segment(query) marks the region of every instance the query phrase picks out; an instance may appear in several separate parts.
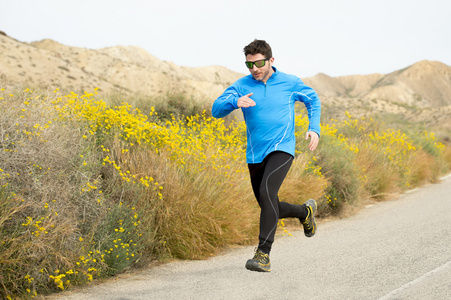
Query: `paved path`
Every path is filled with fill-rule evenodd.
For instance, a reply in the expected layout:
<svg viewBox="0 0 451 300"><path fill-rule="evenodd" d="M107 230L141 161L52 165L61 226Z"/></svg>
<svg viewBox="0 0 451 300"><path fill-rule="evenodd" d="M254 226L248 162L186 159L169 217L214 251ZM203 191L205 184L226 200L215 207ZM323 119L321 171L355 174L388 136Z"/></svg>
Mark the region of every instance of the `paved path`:
<svg viewBox="0 0 451 300"><path fill-rule="evenodd" d="M383 202L366 208L353 217L321 224L314 238L306 238L301 231L293 233L292 237L280 237L276 239L271 256L272 273L260 273L247 271L244 267L246 260L252 256L254 247L243 247L204 261L192 261L176 262L149 269L129 277L91 287L76 293L72 292L63 293L56 299L73 300L95 299L116 300L160 299L364 299L451 299L451 176L446 176L440 184L428 185L403 195L396 200Z"/></svg>

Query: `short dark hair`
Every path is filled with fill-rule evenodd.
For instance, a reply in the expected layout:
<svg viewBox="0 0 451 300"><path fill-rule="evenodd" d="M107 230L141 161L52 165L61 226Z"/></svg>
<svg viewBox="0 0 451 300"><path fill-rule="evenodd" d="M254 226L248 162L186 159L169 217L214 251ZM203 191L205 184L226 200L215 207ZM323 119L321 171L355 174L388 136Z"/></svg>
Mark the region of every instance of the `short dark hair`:
<svg viewBox="0 0 451 300"><path fill-rule="evenodd" d="M273 58L272 57L272 51L270 45L264 40L258 40L256 39L253 41L248 45L243 48L245 56L249 55L262 54L267 59Z"/></svg>

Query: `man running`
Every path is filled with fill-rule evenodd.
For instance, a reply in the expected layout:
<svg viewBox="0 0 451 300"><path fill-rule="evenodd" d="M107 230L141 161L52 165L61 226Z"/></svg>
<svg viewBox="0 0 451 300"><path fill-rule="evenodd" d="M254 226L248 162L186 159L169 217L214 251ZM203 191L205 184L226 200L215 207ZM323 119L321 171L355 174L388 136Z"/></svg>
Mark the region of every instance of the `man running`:
<svg viewBox="0 0 451 300"><path fill-rule="evenodd" d="M305 85L298 77L280 72L273 65L274 59L270 45L263 40L255 40L244 48L245 63L251 74L238 80L225 90L223 94L215 100L212 109L212 115L217 118L224 117L234 110L241 108L247 128L247 143L246 158L248 165L253 192L261 209L259 233L259 243L253 258L247 261L246 268L253 271L270 272L270 261L269 256L279 219L286 218L299 218L307 237L312 237L316 231L316 222L314 216L316 209L316 200L310 199L301 206L279 201L278 192L291 166L295 152L295 114L294 107L295 101L302 101L308 110L309 127L304 140L310 139L308 147L311 151L315 150L319 142L321 105L317 93L311 88Z"/></svg>

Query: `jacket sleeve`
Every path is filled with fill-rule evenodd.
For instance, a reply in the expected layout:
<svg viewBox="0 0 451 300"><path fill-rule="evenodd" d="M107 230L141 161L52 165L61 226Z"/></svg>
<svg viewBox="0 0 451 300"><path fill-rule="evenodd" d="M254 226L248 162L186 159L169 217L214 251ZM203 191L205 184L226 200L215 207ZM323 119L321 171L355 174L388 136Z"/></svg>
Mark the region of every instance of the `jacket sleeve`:
<svg viewBox="0 0 451 300"><path fill-rule="evenodd" d="M300 101L303 102L306 107L308 112L309 126L308 130L316 132L320 137L320 130L321 104L320 100L315 90L310 87L306 85L299 79L297 87L298 94L297 92L299 102Z"/></svg>
<svg viewBox="0 0 451 300"><path fill-rule="evenodd" d="M212 109L212 116L216 118L221 118L226 116L234 110L238 108L237 103L239 96L240 98L240 93L237 91L236 83L226 89L221 96L217 98L213 104Z"/></svg>

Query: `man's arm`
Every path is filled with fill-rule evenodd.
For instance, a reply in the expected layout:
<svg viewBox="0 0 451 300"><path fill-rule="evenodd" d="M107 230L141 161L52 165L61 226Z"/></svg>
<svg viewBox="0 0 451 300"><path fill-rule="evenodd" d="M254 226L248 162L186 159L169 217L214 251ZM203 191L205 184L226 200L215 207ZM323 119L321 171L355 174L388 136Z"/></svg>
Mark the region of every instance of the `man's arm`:
<svg viewBox="0 0 451 300"><path fill-rule="evenodd" d="M226 116L239 107L238 105L238 101L240 97L239 93L236 89L234 85L232 85L225 90L222 95L217 98L213 104L212 109L212 116L216 118L221 118Z"/></svg>
<svg viewBox="0 0 451 300"><path fill-rule="evenodd" d="M298 91L299 101L303 102L306 107L308 112L309 124L308 132L306 133L305 140L311 139L308 147L311 151L315 150L319 143L320 131L321 102L316 92L310 87L306 85L300 80L299 81L298 87L299 93Z"/></svg>

